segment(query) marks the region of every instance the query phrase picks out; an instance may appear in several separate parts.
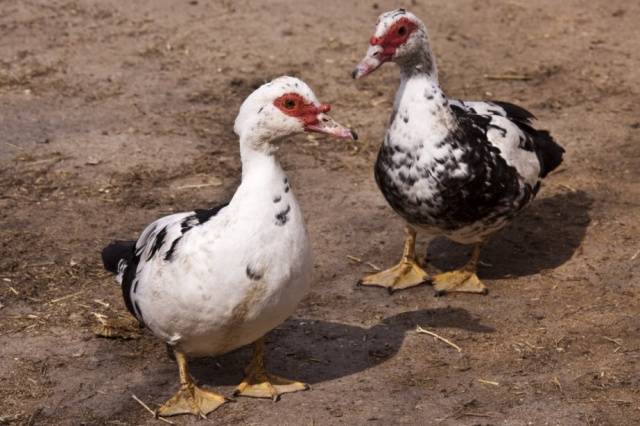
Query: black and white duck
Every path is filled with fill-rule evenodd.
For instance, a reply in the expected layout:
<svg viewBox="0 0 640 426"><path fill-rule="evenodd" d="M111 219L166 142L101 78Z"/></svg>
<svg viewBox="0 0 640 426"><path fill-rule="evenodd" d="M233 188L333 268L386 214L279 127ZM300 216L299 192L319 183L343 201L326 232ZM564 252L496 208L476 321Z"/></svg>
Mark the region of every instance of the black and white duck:
<svg viewBox="0 0 640 426"><path fill-rule="evenodd" d="M482 245L490 235L507 225L521 210L531 203L540 188L541 180L561 163L564 149L554 141L548 131L533 128L531 122L534 116L524 108L505 102L460 101L447 98L439 84L436 65L424 22L403 8L380 15L366 55L353 71L353 78L361 78L373 72L386 62L395 62L400 68L401 82L395 98L391 120L375 165L376 182L390 206L406 221L404 252L399 264L387 270L362 278L360 284L386 287L390 291L407 288L430 280L438 293L453 292L487 293L487 288L476 275ZM429 276L415 260L415 243L417 230L432 236L443 235L457 242L475 245L470 260L462 269Z"/></svg>
<svg viewBox="0 0 640 426"><path fill-rule="evenodd" d="M301 210L285 173L278 162L275 142L301 132L319 132L343 139L357 139L354 132L328 117L329 105L320 103L310 88L300 79L284 76L265 84L252 93L243 103L235 122L234 129L239 138L242 167L242 182L228 204L208 209L191 211L163 217L150 224L135 242L115 242L106 247L102 254L105 267L118 275L127 309L144 325L173 349L179 369L180 390L159 408L158 415L165 416L187 413L205 416L227 401L224 396L197 386L188 371L187 357L216 356L255 342L254 356L247 368L245 379L235 390L237 395L277 399L280 394L307 389L305 384L276 376L265 371L263 336L291 315L310 288L312 268L312 252Z"/></svg>

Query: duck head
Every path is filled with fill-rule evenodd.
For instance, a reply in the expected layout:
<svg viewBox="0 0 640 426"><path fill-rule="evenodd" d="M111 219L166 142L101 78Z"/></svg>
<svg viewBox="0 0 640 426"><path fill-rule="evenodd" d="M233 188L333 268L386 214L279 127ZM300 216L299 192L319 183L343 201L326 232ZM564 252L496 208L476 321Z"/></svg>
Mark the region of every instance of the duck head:
<svg viewBox="0 0 640 426"><path fill-rule="evenodd" d="M352 130L338 123L327 114L331 108L330 104L321 103L306 83L299 79L287 76L283 76L275 79L263 85L254 91L243 103L235 122L234 130L241 140L249 140L255 148L261 147L267 149L275 142L285 137L304 132L313 132L326 134L339 139L357 140L357 134Z"/></svg>
<svg viewBox="0 0 640 426"><path fill-rule="evenodd" d="M357 79L363 77L373 72L386 62L392 61L398 64L403 71L418 72L435 75L435 66L430 48L426 27L418 17L404 9L399 9L387 12L379 16L374 33L370 40L369 46L365 57L352 72L352 78Z"/></svg>

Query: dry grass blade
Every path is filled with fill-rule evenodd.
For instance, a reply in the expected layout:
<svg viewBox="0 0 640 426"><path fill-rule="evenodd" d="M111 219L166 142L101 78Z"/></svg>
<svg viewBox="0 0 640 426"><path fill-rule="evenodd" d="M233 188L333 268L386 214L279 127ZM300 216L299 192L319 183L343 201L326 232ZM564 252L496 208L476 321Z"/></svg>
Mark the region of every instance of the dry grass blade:
<svg viewBox="0 0 640 426"><path fill-rule="evenodd" d="M370 262L365 262L366 264L367 265L371 267L373 269L377 271L381 271L381 268L378 266Z"/></svg>
<svg viewBox="0 0 640 426"><path fill-rule="evenodd" d="M423 334L427 334L445 343L454 348L459 352L462 352L462 350L459 346L447 339L435 333L425 329L418 325L415 332Z"/></svg>
<svg viewBox="0 0 640 426"><path fill-rule="evenodd" d="M110 307L109 303L107 303L99 299L94 299L93 301L96 303L101 305L107 308L109 308Z"/></svg>
<svg viewBox="0 0 640 426"><path fill-rule="evenodd" d="M573 193L575 193L579 191L575 188L569 185L563 184L558 184L559 187L566 189Z"/></svg>
<svg viewBox="0 0 640 426"><path fill-rule="evenodd" d="M106 325L107 323L106 319L109 318L105 315L100 313L92 312L92 313L102 325Z"/></svg>
<svg viewBox="0 0 640 426"><path fill-rule="evenodd" d="M50 303L58 303L58 302L72 298L81 294L85 291L83 290L80 291L72 294L71 294L58 298L51 300Z"/></svg>
<svg viewBox="0 0 640 426"><path fill-rule="evenodd" d="M481 379L477 379L477 381L481 383L490 385L495 386L500 386L499 382L487 380Z"/></svg>
<svg viewBox="0 0 640 426"><path fill-rule="evenodd" d="M175 423L162 417L157 417L155 412L152 410L142 401L134 394L132 394L132 398L137 402L150 413L155 418L169 424L173 425L177 424Z"/></svg>
<svg viewBox="0 0 640 426"><path fill-rule="evenodd" d="M604 339L613 343L614 343L619 346L622 346L623 343L621 339L616 339L605 336L602 336L603 338Z"/></svg>
<svg viewBox="0 0 640 426"><path fill-rule="evenodd" d="M522 81L527 81L531 79L531 77L525 74L486 74L485 73L484 78L490 80L501 80Z"/></svg>
<svg viewBox="0 0 640 426"><path fill-rule="evenodd" d="M464 412L460 414L459 417L465 417L463 416L470 417L480 417L489 418L493 416L490 414L485 413L469 412Z"/></svg>
<svg viewBox="0 0 640 426"><path fill-rule="evenodd" d="M22 150L23 148L19 146L9 142L4 141L6 142L3 143L14 148L17 148Z"/></svg>
<svg viewBox="0 0 640 426"><path fill-rule="evenodd" d="M363 261L361 258L351 255L346 255L347 259L354 262L359 263L363 263L370 267L374 270L376 271L380 271L382 269L376 265L372 263L367 261Z"/></svg>
<svg viewBox="0 0 640 426"><path fill-rule="evenodd" d="M207 187L218 186L219 186L223 183L215 182L209 182L211 183L193 184L192 184L180 186L176 188L177 190L194 189L198 189Z"/></svg>

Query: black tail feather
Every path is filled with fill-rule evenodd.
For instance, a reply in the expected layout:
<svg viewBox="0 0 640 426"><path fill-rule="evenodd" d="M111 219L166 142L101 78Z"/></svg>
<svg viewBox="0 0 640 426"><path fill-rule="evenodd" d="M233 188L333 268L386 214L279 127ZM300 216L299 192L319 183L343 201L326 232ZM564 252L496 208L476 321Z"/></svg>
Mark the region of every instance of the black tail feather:
<svg viewBox="0 0 640 426"><path fill-rule="evenodd" d="M532 120L536 118L533 114L524 108L514 104L508 102L500 101L490 101L493 103L503 108L506 113L508 118L514 121L518 121L526 124L530 124Z"/></svg>
<svg viewBox="0 0 640 426"><path fill-rule="evenodd" d="M524 132L532 138L535 152L538 158L540 165L540 177L544 178L552 171L561 164L565 150L558 144L554 140L548 131L544 130L537 130L531 126L531 120L536 118L533 114L521 107L508 102L498 101L490 101L506 110L507 117L512 121Z"/></svg>
<svg viewBox="0 0 640 426"><path fill-rule="evenodd" d="M561 164L565 150L558 144L554 140L548 131L544 130L535 130L533 137L536 153L541 166L540 171L540 177L544 178L549 173L555 169Z"/></svg>
<svg viewBox="0 0 640 426"><path fill-rule="evenodd" d="M102 250L102 259L105 269L115 274L118 274L118 263L123 259L128 262L129 262L133 259L136 241L113 241Z"/></svg>

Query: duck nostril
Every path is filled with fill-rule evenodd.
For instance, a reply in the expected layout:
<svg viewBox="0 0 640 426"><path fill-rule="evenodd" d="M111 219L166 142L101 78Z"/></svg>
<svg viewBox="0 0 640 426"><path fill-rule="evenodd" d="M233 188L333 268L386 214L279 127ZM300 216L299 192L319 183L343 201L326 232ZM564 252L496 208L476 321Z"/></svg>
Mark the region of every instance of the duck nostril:
<svg viewBox="0 0 640 426"><path fill-rule="evenodd" d="M321 120L321 121L326 122L330 121L329 120L327 117L323 117Z"/></svg>

